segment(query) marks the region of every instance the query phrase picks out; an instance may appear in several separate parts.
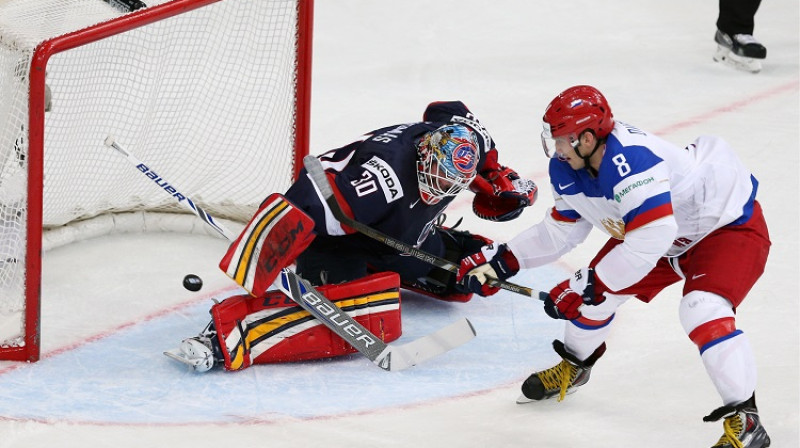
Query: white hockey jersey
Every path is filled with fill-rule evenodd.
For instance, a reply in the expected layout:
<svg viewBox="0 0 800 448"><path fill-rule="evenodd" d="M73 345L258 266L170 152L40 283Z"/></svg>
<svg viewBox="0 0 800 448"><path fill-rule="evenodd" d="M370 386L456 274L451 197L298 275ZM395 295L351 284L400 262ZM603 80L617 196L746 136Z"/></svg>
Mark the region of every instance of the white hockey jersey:
<svg viewBox="0 0 800 448"><path fill-rule="evenodd" d="M608 139L597 177L592 178L586 170L574 170L565 162L553 158L550 162L549 171L555 202L543 221L522 232L507 244L523 268L536 267L556 260L585 240L593 226L622 241L594 266L597 275L613 291L619 291L641 280L663 256L674 257L683 253L712 231L726 225L746 222L752 213L758 182L744 166L730 147L719 137L702 136L686 148L680 148L662 139L618 120Z"/></svg>

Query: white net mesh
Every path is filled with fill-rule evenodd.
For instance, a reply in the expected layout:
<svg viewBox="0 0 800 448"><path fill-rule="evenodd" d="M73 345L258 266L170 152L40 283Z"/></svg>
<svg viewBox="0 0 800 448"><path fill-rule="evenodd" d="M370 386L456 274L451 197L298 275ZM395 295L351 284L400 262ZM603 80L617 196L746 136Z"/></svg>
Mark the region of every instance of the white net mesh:
<svg viewBox="0 0 800 448"><path fill-rule="evenodd" d="M186 194L213 216L246 222L268 193L285 190L291 182L294 157L295 88L297 0L225 0L53 55L47 64L46 84L52 95L52 107L45 115L44 138L43 227L61 232L64 226L109 213L137 211L184 212L157 183L148 180L114 150L104 146L105 136L112 135L161 177ZM24 310L28 161L28 75L34 48L43 41L119 17L122 13L100 0L13 0L0 2L0 345L18 345L23 332L19 317Z"/></svg>

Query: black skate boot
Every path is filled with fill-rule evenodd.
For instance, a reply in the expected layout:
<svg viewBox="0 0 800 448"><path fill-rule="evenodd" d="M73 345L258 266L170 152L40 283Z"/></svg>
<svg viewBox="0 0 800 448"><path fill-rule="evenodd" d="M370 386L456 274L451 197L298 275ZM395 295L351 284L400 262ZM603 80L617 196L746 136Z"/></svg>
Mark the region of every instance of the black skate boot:
<svg viewBox="0 0 800 448"><path fill-rule="evenodd" d="M715 38L718 47L713 59L718 62L725 62L739 69L756 73L762 69L761 60L765 59L767 54L767 49L751 35L747 34L736 34L732 36L719 30L716 31Z"/></svg>
<svg viewBox="0 0 800 448"><path fill-rule="evenodd" d="M712 448L765 448L770 446L771 442L769 437L761 423L755 401L755 394L749 400L734 406L724 406L717 409L703 419L708 422L717 421L723 418L724 434Z"/></svg>
<svg viewBox="0 0 800 448"><path fill-rule="evenodd" d="M605 343L598 347L589 358L583 361L578 360L575 356L568 352L561 341L555 340L553 344L554 350L564 359L554 367L533 374L526 379L521 388L522 393L516 402L521 404L549 399L557 395L560 402L568 394L575 392L577 388L588 382L591 370L596 361L603 355L606 349Z"/></svg>

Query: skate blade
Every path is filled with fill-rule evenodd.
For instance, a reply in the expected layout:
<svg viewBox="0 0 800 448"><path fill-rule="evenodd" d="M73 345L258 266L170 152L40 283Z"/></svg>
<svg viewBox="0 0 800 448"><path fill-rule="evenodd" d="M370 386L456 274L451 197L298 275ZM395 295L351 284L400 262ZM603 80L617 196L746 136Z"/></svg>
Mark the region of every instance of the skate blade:
<svg viewBox="0 0 800 448"><path fill-rule="evenodd" d="M180 349L174 349L163 352L163 354L170 358L174 360L182 363L191 367L192 367L194 370L199 362L198 360L191 360L185 357L183 353Z"/></svg>
<svg viewBox="0 0 800 448"><path fill-rule="evenodd" d="M738 70L745 71L752 73L757 73L761 71L762 67L761 60L739 56L732 52L727 48L722 46L718 46L717 50L713 57L714 62L719 62L732 67Z"/></svg>
<svg viewBox="0 0 800 448"><path fill-rule="evenodd" d="M725 62L730 65L737 69L753 73L757 73L761 71L762 67L761 60L752 58L742 57L735 54L730 54Z"/></svg>
<svg viewBox="0 0 800 448"><path fill-rule="evenodd" d="M520 394L516 400L516 404L525 404L535 402L540 402L547 401L555 398L557 402L558 400L559 394L556 394L541 398L541 399L537 400L529 398L523 394ZM565 395L566 396L570 395L576 392L578 388L572 388L568 389Z"/></svg>
<svg viewBox="0 0 800 448"><path fill-rule="evenodd" d="M516 404L525 404L530 403L536 401L542 401L540 400L534 400L527 397L523 394L520 394L516 400Z"/></svg>
<svg viewBox="0 0 800 448"><path fill-rule="evenodd" d="M713 56L713 60L716 62L721 62L725 61L730 53L730 49L721 45L718 45L715 53Z"/></svg>

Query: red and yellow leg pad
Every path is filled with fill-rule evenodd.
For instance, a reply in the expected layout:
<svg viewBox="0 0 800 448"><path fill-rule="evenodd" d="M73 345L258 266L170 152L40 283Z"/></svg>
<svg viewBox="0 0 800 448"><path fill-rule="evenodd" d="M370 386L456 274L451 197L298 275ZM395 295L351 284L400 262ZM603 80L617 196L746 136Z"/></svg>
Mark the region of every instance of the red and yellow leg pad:
<svg viewBox="0 0 800 448"><path fill-rule="evenodd" d="M224 358L225 370L241 370L253 364L275 363L308 360L346 355L357 352L354 348L313 317L280 291L270 291L259 297L247 295L233 296L213 306L211 312ZM396 340L402 333L401 319L400 282L399 275L390 271L370 275L358 280L341 284L318 286L318 290L340 308L385 342Z"/></svg>

